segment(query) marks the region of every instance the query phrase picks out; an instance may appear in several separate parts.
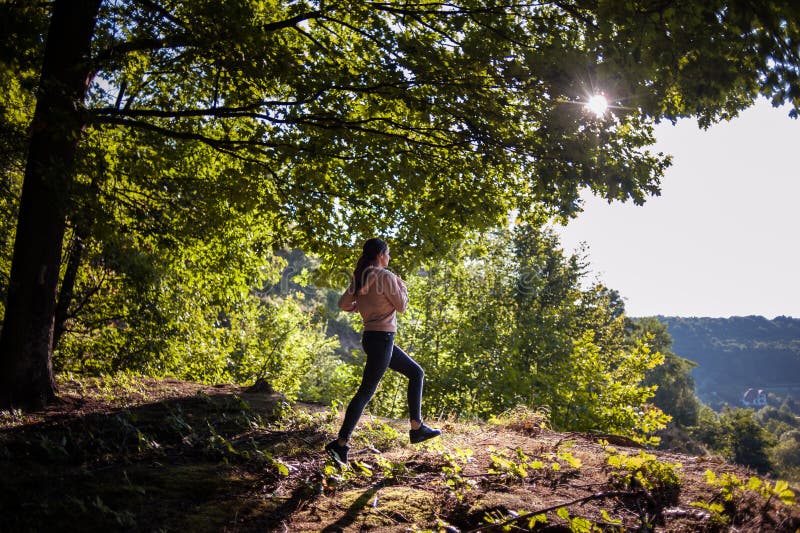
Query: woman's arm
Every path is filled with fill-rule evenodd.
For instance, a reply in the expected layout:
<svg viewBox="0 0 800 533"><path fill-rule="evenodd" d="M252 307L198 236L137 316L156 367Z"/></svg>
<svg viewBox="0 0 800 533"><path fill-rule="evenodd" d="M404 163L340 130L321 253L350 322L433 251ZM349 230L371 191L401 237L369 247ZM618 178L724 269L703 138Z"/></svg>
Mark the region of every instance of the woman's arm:
<svg viewBox="0 0 800 533"><path fill-rule="evenodd" d="M353 286L351 284L346 291L340 297L338 303L339 308L347 312L353 312L357 311L357 307L356 296L353 290Z"/></svg>
<svg viewBox="0 0 800 533"><path fill-rule="evenodd" d="M407 289L401 278L393 273L386 271L388 279L388 290L386 295L399 314L402 313L407 309L409 301Z"/></svg>

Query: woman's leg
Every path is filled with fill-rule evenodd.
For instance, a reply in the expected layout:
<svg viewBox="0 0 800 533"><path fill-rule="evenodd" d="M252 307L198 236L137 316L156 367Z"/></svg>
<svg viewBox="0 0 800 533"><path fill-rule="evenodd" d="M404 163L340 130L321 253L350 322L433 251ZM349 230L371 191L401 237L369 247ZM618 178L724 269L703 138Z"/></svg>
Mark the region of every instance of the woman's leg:
<svg viewBox="0 0 800 533"><path fill-rule="evenodd" d="M342 426L339 432L339 442L343 444L347 442L363 412L365 407L374 394L382 377L389 365L392 358L392 350L394 338L394 333L388 332L366 331L362 336L362 346L367 356L361 383L358 390L347 408Z"/></svg>
<svg viewBox="0 0 800 533"><path fill-rule="evenodd" d="M409 380L407 394L407 398L409 410L409 417L412 422L412 427L419 427L413 422L422 423L421 409L421 405L424 377L424 370L408 354L398 347L394 346L392 352L391 360L388 367L405 375Z"/></svg>

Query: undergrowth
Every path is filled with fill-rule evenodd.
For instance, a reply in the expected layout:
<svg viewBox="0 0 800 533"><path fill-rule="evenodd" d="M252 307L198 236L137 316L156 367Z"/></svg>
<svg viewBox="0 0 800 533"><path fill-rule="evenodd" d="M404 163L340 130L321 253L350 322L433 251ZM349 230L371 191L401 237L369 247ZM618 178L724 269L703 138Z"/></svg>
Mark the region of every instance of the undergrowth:
<svg viewBox="0 0 800 533"><path fill-rule="evenodd" d="M691 505L709 512L709 523L717 527L737 527L756 525L765 529L767 525L774 527L788 519L787 509L796 506L795 494L786 481L779 480L772 482L752 476L746 481L731 473L726 472L719 475L708 469L705 474L705 482L716 491L708 501L693 501Z"/></svg>
<svg viewBox="0 0 800 533"><path fill-rule="evenodd" d="M211 387L147 402L157 386L122 377L111 383L70 377L72 387L101 403L74 416L48 417L12 412L0 414L0 466L6 475L0 477L0 531L142 531L185 530L189 531L338 530L382 528L393 531L509 531L566 528L572 531L707 531L728 527L794 532L800 524L792 489L786 483L708 471L701 487L690 486L694 494L705 495L688 501L682 496L691 480L687 468L654 452L615 447L549 431L543 412L518 408L486 424L447 422L445 436L419 445L409 445L402 423L365 417L354 435L350 465L341 469L323 454L322 445L335 434L342 414L339 403L327 408L300 407L281 400L264 403L264 398Z"/></svg>

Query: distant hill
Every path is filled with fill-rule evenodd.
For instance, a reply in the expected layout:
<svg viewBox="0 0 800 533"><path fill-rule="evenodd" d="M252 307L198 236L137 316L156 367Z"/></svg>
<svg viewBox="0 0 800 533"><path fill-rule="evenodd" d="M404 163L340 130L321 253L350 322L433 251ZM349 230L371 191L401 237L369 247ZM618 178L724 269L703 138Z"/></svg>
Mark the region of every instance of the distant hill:
<svg viewBox="0 0 800 533"><path fill-rule="evenodd" d="M693 372L698 398L715 408L719 408L726 403L732 406L740 406L743 392L748 388L765 389L773 402L782 401L787 395L800 400L800 319L781 316L771 320L758 316L719 318L673 317L657 316L659 320L665 323L673 340L673 352L698 364Z"/></svg>

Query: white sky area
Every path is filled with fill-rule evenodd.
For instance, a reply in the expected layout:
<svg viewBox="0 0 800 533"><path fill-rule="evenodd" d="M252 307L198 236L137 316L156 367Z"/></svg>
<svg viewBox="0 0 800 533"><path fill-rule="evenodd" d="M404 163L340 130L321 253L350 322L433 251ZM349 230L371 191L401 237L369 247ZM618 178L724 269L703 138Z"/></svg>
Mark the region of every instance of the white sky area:
<svg viewBox="0 0 800 533"><path fill-rule="evenodd" d="M625 301L627 314L634 317L655 315L723 317L752 315L800 317L800 125L800 121L788 117L789 107L775 108L763 98L732 121L711 126L707 131L698 128L695 120L681 120L675 126L668 122L656 126L657 143L651 151L672 154L673 162L661 182L661 197L652 197L642 206L618 202L610 203L586 193L585 211L563 228L556 227L566 251L574 251L581 242L587 243L591 277L620 292Z"/></svg>

